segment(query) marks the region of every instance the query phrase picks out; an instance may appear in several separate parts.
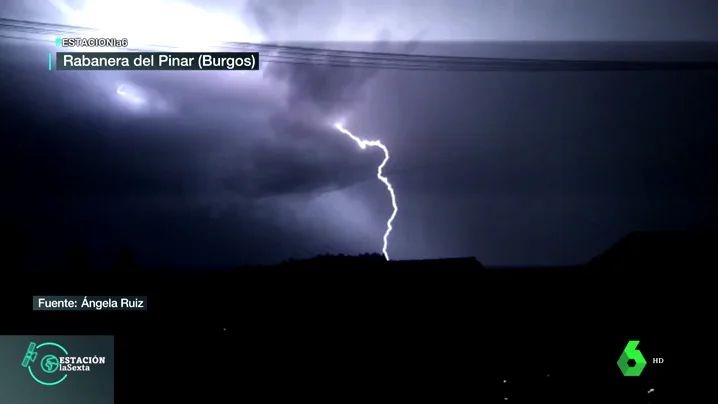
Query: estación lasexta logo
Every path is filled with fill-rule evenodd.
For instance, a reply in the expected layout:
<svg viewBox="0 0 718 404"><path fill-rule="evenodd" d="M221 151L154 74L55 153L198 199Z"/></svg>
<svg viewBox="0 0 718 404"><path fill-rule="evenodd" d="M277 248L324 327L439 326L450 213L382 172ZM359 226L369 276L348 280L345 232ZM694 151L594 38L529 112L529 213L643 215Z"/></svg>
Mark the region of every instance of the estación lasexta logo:
<svg viewBox="0 0 718 404"><path fill-rule="evenodd" d="M64 381L67 377L69 373L61 371L61 358L69 357L69 353L62 345L52 342L47 342L39 344L31 342L28 347L22 362L22 366L28 369L30 376L38 383L42 385L49 386L57 385ZM33 370L33 364L37 364L37 357L40 357L39 366L35 366L35 370Z"/></svg>

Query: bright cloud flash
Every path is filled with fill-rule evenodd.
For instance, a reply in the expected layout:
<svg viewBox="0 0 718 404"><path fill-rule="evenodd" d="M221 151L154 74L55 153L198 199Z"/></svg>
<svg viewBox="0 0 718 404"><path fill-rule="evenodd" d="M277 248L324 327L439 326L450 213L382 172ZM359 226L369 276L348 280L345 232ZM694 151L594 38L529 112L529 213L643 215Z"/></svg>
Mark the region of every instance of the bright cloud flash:
<svg viewBox="0 0 718 404"><path fill-rule="evenodd" d="M144 114L159 115L173 112L170 104L165 99L155 92L147 90L139 86L128 83L124 83L117 86L115 93L115 97L120 104L134 113Z"/></svg>
<svg viewBox="0 0 718 404"><path fill-rule="evenodd" d="M124 99L134 104L143 105L147 103L146 99L134 88L130 86L125 85L121 85L117 88L116 93Z"/></svg>
<svg viewBox="0 0 718 404"><path fill-rule="evenodd" d="M253 32L241 21L230 14L217 11L212 11L182 1L160 0L85 0L81 6L73 8L64 0L51 0L54 6L62 13L66 23L70 25L99 29L102 36L128 39L130 47L149 48L159 48L170 47L188 51L208 50L218 43L225 41L248 42L260 42L262 38L258 33Z"/></svg>

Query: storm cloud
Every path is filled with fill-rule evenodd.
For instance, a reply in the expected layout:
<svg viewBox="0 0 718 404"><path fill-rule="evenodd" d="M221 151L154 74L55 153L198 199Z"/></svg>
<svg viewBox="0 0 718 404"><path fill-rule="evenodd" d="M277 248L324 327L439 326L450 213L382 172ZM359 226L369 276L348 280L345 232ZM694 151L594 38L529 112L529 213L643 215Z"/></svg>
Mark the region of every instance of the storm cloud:
<svg viewBox="0 0 718 404"><path fill-rule="evenodd" d="M378 150L362 150L332 127L339 120L360 137L383 140L393 155L385 171L397 188L400 209L389 249L397 259L473 255L488 264L549 264L584 262L630 230L687 227L715 223L714 160L718 77L713 73L577 73L565 74L412 72L271 63L261 72L48 72L45 63L50 44L4 40L0 44L0 109L3 119L1 178L6 197L2 202L3 219L35 235L37 267L60 265L66 244L84 242L103 252L130 244L144 266L228 266L276 261L328 252L355 253L380 250L385 222L391 212L386 190L375 175L382 156ZM603 58L683 58L687 54L704 55L717 38L714 2L697 1L679 7L676 2L619 2L580 2L510 2L418 1L410 8L393 1L258 1L229 5L221 1L193 2L196 12L218 10L267 42L326 48L495 56ZM6 17L70 23L67 14L38 2L5 2L1 13ZM629 40L702 40L705 44L643 45L629 44ZM539 43L545 40L605 40L620 39L623 43ZM121 84L145 101L136 104L115 92ZM122 7L140 13L141 2L129 1ZM475 40L533 41L516 44ZM151 0L153 9L161 9L161 1ZM80 9L82 4L54 1Z"/></svg>

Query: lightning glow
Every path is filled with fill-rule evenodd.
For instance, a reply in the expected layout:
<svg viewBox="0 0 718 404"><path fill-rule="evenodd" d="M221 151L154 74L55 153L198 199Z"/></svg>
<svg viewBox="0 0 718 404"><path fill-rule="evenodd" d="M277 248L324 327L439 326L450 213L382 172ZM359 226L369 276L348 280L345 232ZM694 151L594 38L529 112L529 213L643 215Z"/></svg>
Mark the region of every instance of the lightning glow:
<svg viewBox="0 0 718 404"><path fill-rule="evenodd" d="M139 104L144 104L145 100L135 95L131 94L127 92L124 85L120 85L115 92L119 95L128 99L134 103Z"/></svg>
<svg viewBox="0 0 718 404"><path fill-rule="evenodd" d="M388 238L393 228L392 224L398 212L398 207L395 192L387 177L383 176L383 169L389 160L390 158L389 150L381 141L377 140L370 141L364 140L352 134L351 132L344 128L342 124L338 123L335 126L339 131L353 140L361 149L365 149L368 147L376 147L381 149L384 154L384 158L382 162L377 168L377 178L383 183L384 183L390 195L393 209L393 211L386 223L386 230L383 237L383 245L382 252L386 260L389 261L390 259L387 251L388 247Z"/></svg>
<svg viewBox="0 0 718 404"><path fill-rule="evenodd" d="M213 49L220 42L227 41L250 42L261 42L262 37L251 29L240 20L227 13L198 6L184 0L84 0L79 7L72 7L78 3L67 0L49 0L62 15L65 23L77 26L94 28L100 30L97 36L127 38L132 48L156 50L169 47L185 51L193 51Z"/></svg>

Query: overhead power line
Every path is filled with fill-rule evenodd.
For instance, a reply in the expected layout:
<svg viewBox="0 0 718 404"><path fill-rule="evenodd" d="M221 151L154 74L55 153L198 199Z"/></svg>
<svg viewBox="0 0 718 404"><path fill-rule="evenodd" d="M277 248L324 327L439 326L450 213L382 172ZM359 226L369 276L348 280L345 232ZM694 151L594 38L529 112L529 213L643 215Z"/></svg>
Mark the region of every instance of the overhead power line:
<svg viewBox="0 0 718 404"><path fill-rule="evenodd" d="M263 62L334 67L403 70L475 72L489 71L500 72L538 72L543 71L566 72L591 71L679 71L718 70L718 62L635 61L564 60L548 59L502 58L402 54L398 53L338 50L271 44L235 42L211 43L214 51L259 52ZM96 29L59 24L54 24L32 21L0 18L0 37L11 39L31 41L47 41L43 36L91 36L98 33ZM147 45L151 49L177 49L179 47ZM131 49L145 51L150 49Z"/></svg>

